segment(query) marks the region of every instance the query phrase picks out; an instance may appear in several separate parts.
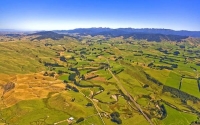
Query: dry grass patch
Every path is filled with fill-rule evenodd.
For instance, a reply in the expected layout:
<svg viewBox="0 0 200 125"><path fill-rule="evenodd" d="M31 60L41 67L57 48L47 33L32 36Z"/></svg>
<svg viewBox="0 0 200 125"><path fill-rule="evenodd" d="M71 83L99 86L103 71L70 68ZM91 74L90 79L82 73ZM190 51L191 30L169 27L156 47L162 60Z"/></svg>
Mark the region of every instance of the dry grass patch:
<svg viewBox="0 0 200 125"><path fill-rule="evenodd" d="M41 98L46 98L50 92L60 92L64 90L65 90L65 84L63 84L63 82L52 77L47 76L43 76L43 75L42 71L41 73L28 74L24 74L16 75L15 77L7 75L6 75L7 77L0 78L1 81L3 81L0 87L1 101L5 103L3 104L7 106L5 107L9 107L13 105L22 100L27 100ZM5 87L9 82L13 82L14 86L14 87L11 88L7 87L7 89L9 90L5 91Z"/></svg>

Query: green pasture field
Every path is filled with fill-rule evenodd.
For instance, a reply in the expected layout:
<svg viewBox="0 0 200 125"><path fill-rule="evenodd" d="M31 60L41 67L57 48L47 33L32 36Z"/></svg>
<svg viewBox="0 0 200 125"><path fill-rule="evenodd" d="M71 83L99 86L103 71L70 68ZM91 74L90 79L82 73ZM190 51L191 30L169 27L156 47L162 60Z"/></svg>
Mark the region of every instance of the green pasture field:
<svg viewBox="0 0 200 125"><path fill-rule="evenodd" d="M144 88L142 88L143 85L136 79L132 76L131 76L128 74L123 72L118 75L116 76L119 76L120 82L122 82L122 83L127 91L129 92L134 96L143 94L145 95L150 93L149 90L148 90Z"/></svg>
<svg viewBox="0 0 200 125"><path fill-rule="evenodd" d="M22 101L11 107L7 109L2 110L1 113L3 119L6 119L6 122L10 124L14 124L17 123L21 125L25 125L30 124L35 122L36 123L40 121L44 124L44 123L48 124L52 124L55 122L63 120L68 118L70 115L62 111L57 110L53 109L49 109L46 105L45 103L42 99L40 100L30 100Z"/></svg>
<svg viewBox="0 0 200 125"><path fill-rule="evenodd" d="M113 93L109 91L103 91L102 93L95 96L95 99L97 99L103 102L109 103L112 102L117 101L110 96L113 94L108 94L108 92Z"/></svg>
<svg viewBox="0 0 200 125"><path fill-rule="evenodd" d="M182 82L181 91L183 91L187 93L196 97L200 98L200 94L197 81L196 79L191 79L183 78Z"/></svg>
<svg viewBox="0 0 200 125"><path fill-rule="evenodd" d="M196 120L197 117L195 115L182 112L180 112L172 108L167 105L164 105L167 111L167 117L163 120L162 121L164 125L187 125L191 123L191 122Z"/></svg>
<svg viewBox="0 0 200 125"><path fill-rule="evenodd" d="M179 87L179 85L181 78L180 74L174 73L176 72L171 71L168 77L166 83L165 81L165 85L178 89Z"/></svg>
<svg viewBox="0 0 200 125"><path fill-rule="evenodd" d="M112 76L106 69L106 71L103 69L99 70L95 73L97 74L101 77L105 77L103 78L108 79L112 77Z"/></svg>
<svg viewBox="0 0 200 125"><path fill-rule="evenodd" d="M35 100L30 100L22 101L11 107L6 109L1 110L1 118L6 119L6 123L13 124L18 123L21 125L34 124L38 123L43 124L54 124L54 123L68 119L70 117L74 117L76 121L79 117L85 117L87 122L91 123L91 122L99 124L101 124L100 118L98 116L90 117L90 116L95 114L97 113L94 108L95 107L88 107L84 106L90 101L85 98L80 93L72 92L67 92L69 93L64 92L64 93L54 95L49 98L45 99ZM71 101L72 98L76 98L74 102Z"/></svg>
<svg viewBox="0 0 200 125"><path fill-rule="evenodd" d="M58 77L60 78L58 79L63 80L67 80L68 82L69 74L64 74Z"/></svg>
<svg viewBox="0 0 200 125"><path fill-rule="evenodd" d="M164 84L164 82L165 84L167 80L170 73L170 71L168 70L159 70L147 68L146 67L145 72L157 80Z"/></svg>
<svg viewBox="0 0 200 125"><path fill-rule="evenodd" d="M137 103L141 105L142 106L147 106L150 100L147 98L139 98L137 101Z"/></svg>
<svg viewBox="0 0 200 125"><path fill-rule="evenodd" d="M165 93L161 95L160 94L160 98L165 101L171 104L181 110L184 110L188 111L189 109L189 108L182 104L181 99L177 98L173 98L169 96L173 96L169 93Z"/></svg>
<svg viewBox="0 0 200 125"><path fill-rule="evenodd" d="M68 68L66 67L54 67L56 72L58 73L59 70L64 72L68 72Z"/></svg>

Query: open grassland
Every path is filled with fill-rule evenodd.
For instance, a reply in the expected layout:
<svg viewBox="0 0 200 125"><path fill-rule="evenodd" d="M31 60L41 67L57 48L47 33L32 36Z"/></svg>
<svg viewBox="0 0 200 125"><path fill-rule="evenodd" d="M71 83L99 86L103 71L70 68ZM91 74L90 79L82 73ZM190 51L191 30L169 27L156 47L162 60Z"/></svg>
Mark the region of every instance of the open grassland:
<svg viewBox="0 0 200 125"><path fill-rule="evenodd" d="M168 115L167 116L163 121L164 125L187 125L191 123L191 121L195 121L196 120L196 116L194 115L181 112L179 112L176 110L166 105L165 106L165 107L167 111Z"/></svg>
<svg viewBox="0 0 200 125"><path fill-rule="evenodd" d="M170 72L169 70L158 70L146 68L145 71L146 73L151 74L152 78L153 77L159 81L164 84L164 82L165 84L169 76Z"/></svg>
<svg viewBox="0 0 200 125"><path fill-rule="evenodd" d="M134 75L133 76L127 73L123 72L124 73L119 74L119 78L120 80L124 85L127 91L131 93L133 96L140 95L147 95L151 93L150 90L146 89L142 87L143 85L143 83L142 83L135 78L134 79ZM134 74L134 72L132 73Z"/></svg>
<svg viewBox="0 0 200 125"><path fill-rule="evenodd" d="M200 98L200 92L198 86L197 80L195 79L191 79L183 78L181 89L183 91L199 98Z"/></svg>
<svg viewBox="0 0 200 125"><path fill-rule="evenodd" d="M168 77L166 83L165 81L165 85L175 88L177 88L178 90L180 82L181 78L182 77L178 74L172 71L171 71Z"/></svg>
<svg viewBox="0 0 200 125"><path fill-rule="evenodd" d="M32 99L45 98L47 97L49 93L53 92L57 92L62 91L65 89L65 86L62 81L58 80L55 78L47 76L43 76L43 75L42 71L41 73L28 74L24 75L25 74L15 75L11 77L7 77L7 79L2 79L1 86L8 86L3 88L1 94L2 107L9 107L13 105L14 105L22 100L28 100Z"/></svg>
<svg viewBox="0 0 200 125"><path fill-rule="evenodd" d="M38 56L40 56L42 60L43 59L53 56L55 54L48 48L46 48L42 46L37 45L37 43L21 42L17 42L17 44L12 42L9 42L5 43L0 43L0 65L0 69L2 73L8 73L12 74L19 73L23 73L38 72L42 70L45 70L45 68L40 62L39 64L39 60Z"/></svg>
<svg viewBox="0 0 200 125"><path fill-rule="evenodd" d="M38 124L36 123L45 124L53 124L57 122L65 120L73 116L76 120L80 117L84 117L94 115L95 111L93 107L90 107L86 108L85 106L88 102L88 100L84 98L81 94L73 92L61 92L63 93L56 94L52 94L47 98L43 99L31 100L27 100L21 101L15 105L9 108L3 109L1 112L1 117L7 122L5 123L13 124L18 123L22 125L33 124ZM99 118L95 116L94 116L87 120L87 122L94 123L101 124L101 122ZM71 101L72 98L76 98L74 102ZM65 121L64 124L67 124L67 121Z"/></svg>

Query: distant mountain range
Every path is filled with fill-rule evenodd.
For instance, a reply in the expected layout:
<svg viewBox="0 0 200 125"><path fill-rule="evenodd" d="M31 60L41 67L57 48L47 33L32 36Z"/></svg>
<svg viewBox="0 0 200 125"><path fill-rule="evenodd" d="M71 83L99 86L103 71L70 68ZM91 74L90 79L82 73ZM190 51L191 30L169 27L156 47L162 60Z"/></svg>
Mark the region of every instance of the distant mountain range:
<svg viewBox="0 0 200 125"><path fill-rule="evenodd" d="M74 33L81 35L90 35L94 36L98 35L102 35L106 37L115 37L124 36L122 37L127 38L131 37L138 40L145 39L143 40L152 41L161 42L162 40L171 41L182 41L180 40L188 38L188 36L173 35L169 35L159 34L150 33L134 32L136 33L123 32L116 30L111 30L107 29L106 31L101 31L101 33L99 30L95 29L96 31L92 32L94 31L87 30L87 32L84 32L85 29L78 32L79 31L53 31L44 31L31 34L29 34L29 36L33 35L37 35L39 37L37 37L32 40L36 39L38 40L50 38L54 40L57 40L63 38L68 35ZM99 32L97 32L98 30Z"/></svg>
<svg viewBox="0 0 200 125"><path fill-rule="evenodd" d="M135 39L141 40L142 39L149 41L153 41L160 42L163 40L172 41L180 41L189 37L189 36L194 37L200 37L200 32L196 31L176 31L168 29L142 29L124 28L115 29L105 28L78 28L80 29L68 30L57 30L53 31L62 34L69 34L88 35L94 36L98 35L102 35L106 37L115 37L124 36L122 37L127 38L131 37Z"/></svg>
<svg viewBox="0 0 200 125"><path fill-rule="evenodd" d="M53 32L62 33L77 33L83 35L93 35L91 36L98 35L102 35L107 34L114 36L119 36L119 35L140 33L145 34L155 34L172 35L186 36L195 37L200 37L200 31L189 31L183 30L177 31L169 29L163 29L145 28L141 29L127 28L120 28L116 29L106 28L77 28L79 29L69 30L56 30Z"/></svg>
<svg viewBox="0 0 200 125"><path fill-rule="evenodd" d="M154 41L159 42L163 40L170 41L181 41L189 37L199 37L200 39L200 31L178 31L167 29L150 29L146 28L142 29L124 28L113 29L109 28L77 28L79 29L69 30L63 30L45 31L41 31L34 33L28 34L29 36L34 35L35 35L39 36L33 39L38 39L38 40L50 38L54 40L58 40L59 39L64 38L64 36L71 36L75 37L80 38L80 36L84 36L89 35L93 36L102 35L108 38L113 37L115 37L124 36L122 37L127 38L131 37L138 40L142 40L141 39L149 41ZM23 34L11 34L7 33L6 32L7 36L12 36L14 37Z"/></svg>

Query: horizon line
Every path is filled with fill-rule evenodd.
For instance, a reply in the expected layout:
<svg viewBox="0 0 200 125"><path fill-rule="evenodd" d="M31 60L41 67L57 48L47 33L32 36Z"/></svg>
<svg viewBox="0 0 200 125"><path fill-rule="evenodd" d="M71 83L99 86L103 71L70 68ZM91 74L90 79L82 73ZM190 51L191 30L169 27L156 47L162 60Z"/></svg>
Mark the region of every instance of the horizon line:
<svg viewBox="0 0 200 125"><path fill-rule="evenodd" d="M186 31L199 32L200 30L187 30L181 29L183 30L178 30L166 28L140 28L126 27L120 27L116 28L108 27L77 27L79 28L65 29L43 29L41 30L37 29L39 30L35 29L8 29L4 28L6 29L2 28L2 29L0 28L1 33L2 31L7 32L5 31L10 32L26 32L41 31L53 31L68 30L83 29L90 29L95 28L93 29L97 28L96 29L100 28L104 29L108 28L106 29L124 29L122 28L127 29L161 29L166 30L181 31Z"/></svg>

